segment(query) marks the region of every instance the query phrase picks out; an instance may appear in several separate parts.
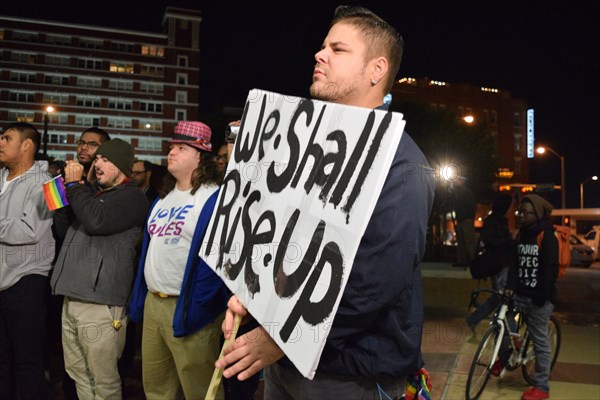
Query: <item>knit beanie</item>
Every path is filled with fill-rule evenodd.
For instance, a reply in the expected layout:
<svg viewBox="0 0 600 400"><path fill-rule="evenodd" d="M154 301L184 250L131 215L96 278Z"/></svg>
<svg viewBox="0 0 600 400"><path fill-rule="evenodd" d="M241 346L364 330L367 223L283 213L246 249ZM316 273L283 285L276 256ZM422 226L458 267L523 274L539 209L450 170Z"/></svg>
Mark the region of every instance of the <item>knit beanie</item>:
<svg viewBox="0 0 600 400"><path fill-rule="evenodd" d="M117 139L112 139L101 144L96 153L96 155L100 155L104 157L114 164L114 165L129 178L132 174L132 169L134 162L134 148L128 143L121 139L115 138Z"/></svg>
<svg viewBox="0 0 600 400"><path fill-rule="evenodd" d="M531 194L523 197L522 201L528 200L532 204L538 220L546 219L550 218L553 207L550 203L540 196L535 194Z"/></svg>

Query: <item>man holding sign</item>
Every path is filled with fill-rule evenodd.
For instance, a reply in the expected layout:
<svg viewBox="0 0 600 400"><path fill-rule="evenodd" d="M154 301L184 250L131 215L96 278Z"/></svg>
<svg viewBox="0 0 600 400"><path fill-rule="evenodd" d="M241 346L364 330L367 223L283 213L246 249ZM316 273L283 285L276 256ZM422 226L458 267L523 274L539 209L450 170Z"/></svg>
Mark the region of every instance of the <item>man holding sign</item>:
<svg viewBox="0 0 600 400"><path fill-rule="evenodd" d="M338 262L339 247L325 245L319 257L327 258L331 286L344 288L313 379L307 379L311 374L302 373L290 363L280 344L297 340L294 326L282 329L272 338L265 329L266 323L241 337L225 349L224 356L216 362L216 368L225 368L223 375L245 380L265 366L265 398L306 399L345 398L400 398L404 393L406 376L415 372L422 366L420 347L423 319L423 306L420 261L424 252L427 223L433 199L435 179L420 149L407 134L403 132L379 195L353 260L345 288L339 278L350 266ZM310 92L314 99L369 109L384 109L383 99L392 87L400 62L403 44L401 38L394 28L365 8L339 6L328 34L317 55ZM321 194L324 203L331 203L342 184L329 178L338 173L335 155L322 153L314 159L331 157L333 168L311 173L311 180L297 184L305 159L290 161L289 165L300 164L296 177L279 184L288 167L279 176L270 169L267 174L272 193L283 190L287 182L310 189L315 183L324 185ZM277 296L284 298L292 296L300 284L293 279L304 266L303 262L294 273L281 267L279 250L274 262L273 279ZM245 237L250 233L250 244L265 243L266 236L274 236L259 224L264 221L279 222L265 211L253 231L249 232L246 215L248 211L244 206L242 221ZM232 328L233 314L249 315L235 295L229 302L229 308L223 328L227 339ZM320 243L330 227L319 224L309 245L299 248L306 258L320 249L311 248L313 243ZM244 272L248 297L259 297L263 289L253 273L246 268ZM217 268L223 268L227 277L238 273L239 262L219 261ZM346 146L344 132L337 130L329 134L328 139L336 140L338 150ZM281 242L288 243L298 215L294 214L290 218ZM391 112L376 123L370 120L371 126L381 132ZM338 205L353 219L356 214L347 201ZM266 122L261 138L268 140L274 134ZM304 302L308 307L319 303L319 298L305 297ZM248 185L242 188L249 205L253 198ZM221 206L213 217L229 221L229 215L219 214ZM296 120L311 121L310 112L306 112ZM242 144L236 143L236 156L243 153ZM370 143L361 150L369 154L374 146ZM295 146L288 132L290 154ZM281 140L276 136L273 147L281 147ZM321 291L321 304L330 293ZM310 317L300 309L300 320ZM335 116L355 110L348 107ZM273 120L277 124L279 114L272 112ZM320 258L316 269L324 270ZM384 179L369 174L369 179ZM299 109L312 106L301 103ZM327 188L329 181L336 186ZM271 255L264 260L266 267ZM324 160L317 168L327 164ZM360 164L355 168L363 172ZM355 113L365 113L357 108Z"/></svg>

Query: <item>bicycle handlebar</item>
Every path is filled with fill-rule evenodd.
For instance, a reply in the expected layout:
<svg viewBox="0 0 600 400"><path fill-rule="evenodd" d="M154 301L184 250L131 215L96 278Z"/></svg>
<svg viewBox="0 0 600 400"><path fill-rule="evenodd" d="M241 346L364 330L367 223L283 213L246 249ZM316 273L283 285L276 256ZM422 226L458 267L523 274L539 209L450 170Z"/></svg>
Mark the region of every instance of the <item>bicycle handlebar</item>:
<svg viewBox="0 0 600 400"><path fill-rule="evenodd" d="M471 298L468 307L468 309L477 305L477 299L481 293L489 293L495 296L499 296L502 303L506 304L512 307L514 303L513 302L513 297L505 294L504 291L498 291L493 289L485 288L474 288L471 293Z"/></svg>

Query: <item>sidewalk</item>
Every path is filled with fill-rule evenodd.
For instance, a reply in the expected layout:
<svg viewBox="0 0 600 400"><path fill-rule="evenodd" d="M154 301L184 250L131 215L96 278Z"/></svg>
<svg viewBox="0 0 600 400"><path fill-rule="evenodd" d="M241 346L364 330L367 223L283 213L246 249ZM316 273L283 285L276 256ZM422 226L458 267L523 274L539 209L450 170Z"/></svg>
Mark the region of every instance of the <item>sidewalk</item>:
<svg viewBox="0 0 600 400"><path fill-rule="evenodd" d="M464 319L471 289L477 286L477 281L470 278L469 272L444 263L422 263L425 299L425 319L422 350L426 369L431 373L433 385L432 399L449 400L465 399L466 380L472 359L479 342L469 342L469 333ZM600 327L581 326L561 324L562 332L562 342L558 359L551 376L551 400L600 400ZM481 398L483 400L520 399L521 393L528 387L521 374L521 369L507 371L503 378L491 378ZM476 339L480 339L488 325L482 322L478 327Z"/></svg>

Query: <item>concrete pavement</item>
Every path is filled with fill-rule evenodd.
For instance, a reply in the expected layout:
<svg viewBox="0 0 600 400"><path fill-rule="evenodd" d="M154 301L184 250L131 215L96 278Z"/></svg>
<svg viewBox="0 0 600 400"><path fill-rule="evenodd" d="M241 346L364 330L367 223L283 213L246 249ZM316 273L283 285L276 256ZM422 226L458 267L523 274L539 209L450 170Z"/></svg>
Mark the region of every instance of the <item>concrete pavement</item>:
<svg viewBox="0 0 600 400"><path fill-rule="evenodd" d="M478 345L478 340L470 342L468 329L464 321L471 290L478 286L478 282L472 279L465 269L452 267L449 263L422 263L425 300L425 322L423 336L423 357L433 382L432 399L451 400L465 399L466 379L474 353ZM600 400L600 326L583 326L561 323L562 333L562 342L557 362L551 376L550 387L551 399L578 400ZM519 370L511 371L507 371L502 378L492 377L488 383L481 399L520 399L521 393L528 387ZM488 325L483 321L477 328L477 339L480 339Z"/></svg>

